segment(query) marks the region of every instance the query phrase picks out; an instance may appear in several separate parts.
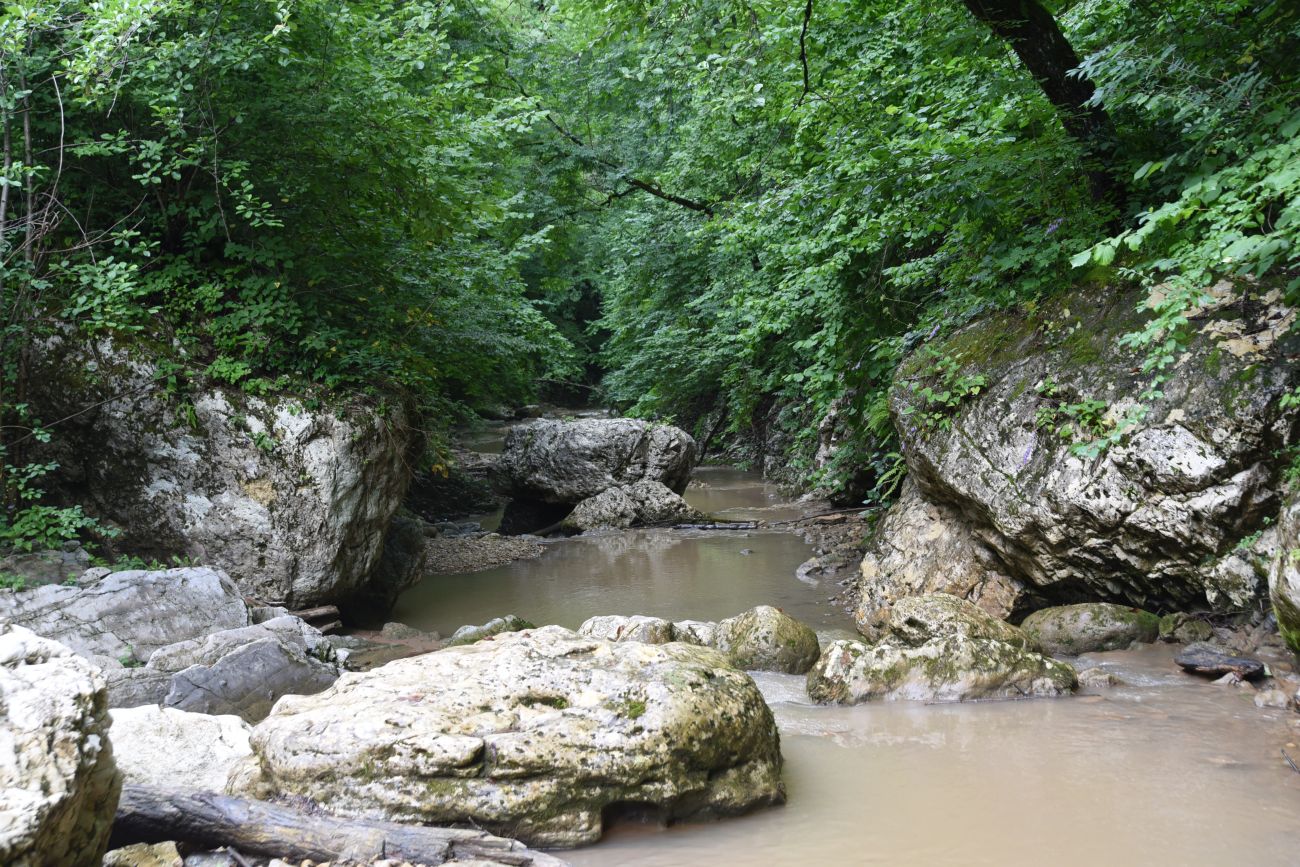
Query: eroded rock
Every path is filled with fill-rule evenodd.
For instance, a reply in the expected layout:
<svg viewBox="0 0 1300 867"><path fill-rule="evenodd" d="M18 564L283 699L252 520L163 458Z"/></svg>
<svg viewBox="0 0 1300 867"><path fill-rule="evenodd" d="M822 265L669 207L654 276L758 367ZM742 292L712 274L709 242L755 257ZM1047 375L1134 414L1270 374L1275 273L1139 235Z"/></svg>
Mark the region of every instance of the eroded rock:
<svg viewBox="0 0 1300 867"><path fill-rule="evenodd" d="M970 601L943 592L899 599L888 611L884 629L884 641L911 647L917 647L936 638L961 637L1002 641L1027 650L1038 650L1036 643L1022 630L991 615Z"/></svg>
<svg viewBox="0 0 1300 867"><path fill-rule="evenodd" d="M466 625L457 629L448 640L448 646L456 646L474 643L506 633L536 628L533 624L515 615L511 614L493 619L484 624L478 625Z"/></svg>
<svg viewBox="0 0 1300 867"><path fill-rule="evenodd" d="M128 783L196 789L217 792L224 791L227 778L234 765L252 752L249 743L251 727L237 716L187 712L179 709L150 705L132 708L118 708L111 711L112 727L110 735L118 765Z"/></svg>
<svg viewBox="0 0 1300 867"><path fill-rule="evenodd" d="M122 782L108 738L109 721L103 680L91 664L67 648L19 626L0 622L0 763L0 863L28 867L98 867L106 848Z"/></svg>
<svg viewBox="0 0 1300 867"><path fill-rule="evenodd" d="M619 803L655 807L667 818L731 815L783 800L777 732L773 718L753 681L714 650L681 644L614 643L585 638L559 627L545 627L391 663L372 672L344 675L332 688L316 696L284 698L252 734L254 757L232 775L231 790L256 796L306 795L342 815L434 824L464 822L504 831L536 845L575 846L599 839L604 810Z"/></svg>
<svg viewBox="0 0 1300 867"><path fill-rule="evenodd" d="M0 593L0 618L28 628L39 635L60 642L85 657L101 656L140 664L162 646L207 635L213 631L248 626L249 611L234 583L224 573L205 567L190 567L157 571L130 571L113 573L84 586L47 585L15 593Z"/></svg>
<svg viewBox="0 0 1300 867"><path fill-rule="evenodd" d="M975 535L969 522L949 507L926 500L910 478L905 481L898 500L891 506L875 529L861 563L857 588L858 600L855 613L860 633L872 639L879 638L893 604L906 597L942 592L971 601L997 619L1006 619L1026 604L1024 586L1005 572L990 550Z"/></svg>
<svg viewBox="0 0 1300 867"><path fill-rule="evenodd" d="M737 616L720 621L714 634L712 645L725 654L737 667L748 670L774 671L795 674L807 673L821 653L815 630L772 606L758 606Z"/></svg>
<svg viewBox="0 0 1300 867"><path fill-rule="evenodd" d="M885 643L872 647L858 641L834 641L808 674L808 694L813 700L825 703L855 704L873 700L908 700L936 702L1059 696L1072 692L1078 683L1072 666L1001 641L955 636L936 639L914 648Z"/></svg>
<svg viewBox="0 0 1300 867"><path fill-rule="evenodd" d="M543 503L574 505L610 489L643 481L660 482L677 495L684 492L696 459L696 442L681 429L633 419L583 419L569 422L544 420L511 428L507 434L504 450L496 471L497 484L512 498Z"/></svg>
<svg viewBox="0 0 1300 867"><path fill-rule="evenodd" d="M1265 587L1260 574L1229 556L1276 514L1280 500L1275 482L1285 448L1296 439L1297 413L1281 406L1280 397L1300 384L1299 333L1286 330L1294 315L1276 292L1244 298L1226 284L1216 287L1214 302L1195 312L1192 338L1166 373L1159 396L1121 442L1093 457L1075 453L1071 443L1092 441L1115 428L1135 407L1148 381L1137 353L1119 341L1146 322L1137 292L1078 290L1042 305L1031 315L1009 312L992 315L911 356L900 368L891 393L891 407L909 469L923 498L969 520L970 533L1010 575L1043 600L1091 598L1153 608L1232 610L1254 605ZM956 374L984 377L978 394L962 395L955 410L943 406L943 424L928 423L925 390L943 376L932 361L937 356L957 362Z"/></svg>
<svg viewBox="0 0 1300 867"><path fill-rule="evenodd" d="M1108 603L1083 603L1039 610L1027 617L1021 625L1022 630L1035 640L1045 652L1070 655L1127 648L1135 642L1150 643L1158 639L1160 619L1157 615L1136 608Z"/></svg>
<svg viewBox="0 0 1300 867"><path fill-rule="evenodd" d="M1300 655L1300 485L1294 485L1287 497L1277 525L1277 549L1270 568L1269 579L1270 598L1277 618L1279 631L1292 651Z"/></svg>
<svg viewBox="0 0 1300 867"><path fill-rule="evenodd" d="M635 526L652 526L707 521L708 516L692 507L679 495L659 481L643 481L608 489L579 503L561 524L564 529L575 532L603 529L625 529Z"/></svg>
<svg viewBox="0 0 1300 867"><path fill-rule="evenodd" d="M128 549L164 558L180 553L228 571L247 594L296 608L343 599L364 589L380 558L385 530L406 491L412 426L399 402L389 402L383 415L362 400L337 400L316 409L296 395L256 397L235 388L193 385L186 407L157 387L159 347L137 354L106 339L92 345L53 337L32 361L40 399L33 409L43 419L66 419L49 447L61 470L51 483L69 486L68 498L87 505L92 513L126 528L121 543Z"/></svg>

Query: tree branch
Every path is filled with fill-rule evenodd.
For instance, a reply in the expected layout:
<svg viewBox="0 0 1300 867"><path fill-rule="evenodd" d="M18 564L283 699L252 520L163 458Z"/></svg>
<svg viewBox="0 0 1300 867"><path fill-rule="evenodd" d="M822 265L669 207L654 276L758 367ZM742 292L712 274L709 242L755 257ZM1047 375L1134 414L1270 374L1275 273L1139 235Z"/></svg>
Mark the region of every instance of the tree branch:
<svg viewBox="0 0 1300 867"><path fill-rule="evenodd" d="M813 10L814 0L807 0L804 11L801 30L799 38L799 53L802 70L802 92L795 105L800 105L811 91L809 67L806 46L806 40Z"/></svg>

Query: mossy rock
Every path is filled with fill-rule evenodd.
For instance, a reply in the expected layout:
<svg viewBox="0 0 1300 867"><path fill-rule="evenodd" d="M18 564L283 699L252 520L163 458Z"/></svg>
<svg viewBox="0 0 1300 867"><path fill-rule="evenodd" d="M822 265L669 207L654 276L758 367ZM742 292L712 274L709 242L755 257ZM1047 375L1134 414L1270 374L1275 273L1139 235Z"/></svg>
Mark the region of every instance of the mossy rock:
<svg viewBox="0 0 1300 867"><path fill-rule="evenodd" d="M737 667L747 670L760 670L799 674L807 672L820 656L820 647L815 630L772 606L759 606L740 615L719 622L714 638L714 646L725 654Z"/></svg>
<svg viewBox="0 0 1300 867"><path fill-rule="evenodd" d="M1021 625L1022 630L1048 653L1070 655L1127 648L1135 642L1153 642L1159 637L1161 619L1156 615L1140 609L1108 603L1083 603L1043 609L1030 615Z"/></svg>

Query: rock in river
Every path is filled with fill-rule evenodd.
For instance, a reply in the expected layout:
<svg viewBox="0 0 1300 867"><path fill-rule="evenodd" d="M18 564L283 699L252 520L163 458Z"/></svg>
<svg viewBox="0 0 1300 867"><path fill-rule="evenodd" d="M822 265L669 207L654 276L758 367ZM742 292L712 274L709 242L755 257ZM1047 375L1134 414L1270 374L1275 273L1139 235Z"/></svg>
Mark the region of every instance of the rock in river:
<svg viewBox="0 0 1300 867"><path fill-rule="evenodd" d="M345 674L334 687L316 696L284 698L252 734L254 756L231 776L231 791L259 796L303 795L342 815L421 823L465 823L510 833L536 845L571 846L597 841L606 809L620 805L658 808L666 819L730 815L784 800L775 720L753 681L714 650L682 644L615 643L585 638L561 627L546 627L394 662L368 673Z"/></svg>
<svg viewBox="0 0 1300 867"><path fill-rule="evenodd" d="M996 620L970 602L941 593L901 600L894 608L885 638L875 647L853 640L836 640L826 649L808 675L808 693L815 701L853 704L878 699L903 699L937 702L1066 695L1078 686L1073 667L1032 651L1033 641L1016 628Z"/></svg>
<svg viewBox="0 0 1300 867"><path fill-rule="evenodd" d="M1083 603L1039 610L1030 615L1021 625L1022 630L1037 642L1046 653L1076 655L1084 653L1124 649L1136 642L1147 643L1154 642L1159 635L1160 618L1155 614L1131 607L1108 603Z"/></svg>
<svg viewBox="0 0 1300 867"><path fill-rule="evenodd" d="M808 671L816 661L820 653L819 641L813 629L772 606L758 606L742 614L719 622L711 644L720 650L738 667L748 670L774 671L801 675Z"/></svg>
<svg viewBox="0 0 1300 867"><path fill-rule="evenodd" d="M584 419L575 421L541 421L511 428L506 438L503 454L496 471L499 485L513 498L574 505L609 489L642 481L657 481L679 495L688 484L697 453L693 437L678 428L632 419Z"/></svg>
<svg viewBox="0 0 1300 867"><path fill-rule="evenodd" d="M1141 372L1142 356L1122 339L1149 324L1159 293L1088 288L1060 294L1031 310L994 313L913 353L898 369L890 395L890 408L908 470L922 498L953 523L962 544L954 547L952 534L930 530L888 540L903 556L890 558L862 586L864 598L882 595L878 575L902 574L907 585L947 583L947 570L934 553L974 547L955 560L960 585L983 586L998 573L1022 587L1015 609L1092 598L1153 609L1231 611L1254 606L1263 594L1265 569L1254 569L1238 549L1276 518L1282 499L1277 481L1287 448L1296 442L1300 415L1280 399L1300 384L1300 332L1290 327L1297 317L1278 291L1235 288L1225 282L1210 289L1211 301L1189 314L1188 340L1166 371L1158 399L1142 400L1151 378ZM937 565L934 573L908 577L900 565L908 558ZM1102 450L1100 440L1131 422L1122 440ZM948 406L931 405L928 396L943 388L951 392ZM1079 454L1074 444L1097 445L1096 457ZM953 390L962 377L978 377L979 384Z"/></svg>
<svg viewBox="0 0 1300 867"><path fill-rule="evenodd" d="M626 616L608 615L590 618L578 628L579 635L613 641L632 641L656 644L678 642L713 647L723 652L734 665L743 669L803 674L814 664L820 652L818 637L812 628L771 606L759 606L736 616L719 622L689 621L670 622L664 619L639 615Z"/></svg>
<svg viewBox="0 0 1300 867"><path fill-rule="evenodd" d="M1255 679L1264 675L1265 665L1259 660L1235 655L1230 649L1206 642L1197 642L1187 646L1175 656L1175 663L1186 671L1211 677L1218 677L1231 674L1245 680Z"/></svg>
<svg viewBox="0 0 1300 867"><path fill-rule="evenodd" d="M103 680L92 665L66 648L16 625L0 624L0 864L28 867L97 867L105 852L122 782L107 737L109 723Z"/></svg>
<svg viewBox="0 0 1300 867"><path fill-rule="evenodd" d="M1077 683L1073 667L1000 641L959 637L937 639L914 649L884 643L873 648L860 642L843 640L833 642L808 675L808 693L815 701L854 704L877 699L940 702L1064 695L1075 690Z"/></svg>
<svg viewBox="0 0 1300 867"><path fill-rule="evenodd" d="M584 531L602 529L625 529L635 526L653 526L680 523L702 522L708 520L708 516L691 507L684 499L661 482L644 480L628 485L612 488L580 502L564 520L561 527L570 531Z"/></svg>

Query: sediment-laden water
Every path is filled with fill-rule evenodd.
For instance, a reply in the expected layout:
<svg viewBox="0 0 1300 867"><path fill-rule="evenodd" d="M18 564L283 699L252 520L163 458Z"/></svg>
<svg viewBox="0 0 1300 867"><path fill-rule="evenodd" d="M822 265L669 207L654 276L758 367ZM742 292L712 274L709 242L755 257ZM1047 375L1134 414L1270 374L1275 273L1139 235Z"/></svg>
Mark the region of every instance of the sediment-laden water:
<svg viewBox="0 0 1300 867"><path fill-rule="evenodd" d="M1176 670L1171 645L1087 656L1083 664L1108 666L1129 684L1071 698L945 705L882 703L845 708L812 705L803 690L803 677L755 674L780 724L789 802L782 807L716 823L617 824L593 847L564 854L575 865L686 867L690 865L1099 865L1104 864L1277 865L1300 864L1300 776L1287 767L1282 749L1300 761L1300 732L1290 711L1258 709L1249 690L1211 684ZM402 598L394 617L412 625L444 632L507 613L572 627L594 614L647 614L676 619L718 619L760 604L775 604L823 632L852 627L849 617L826 600L838 589L795 577L796 567L811 554L800 536L777 530L732 533L650 530L581 537L552 542L542 558L469 575L432 577ZM753 475L725 469L703 469L687 495L694 505L728 520L786 520L801 512Z"/></svg>

